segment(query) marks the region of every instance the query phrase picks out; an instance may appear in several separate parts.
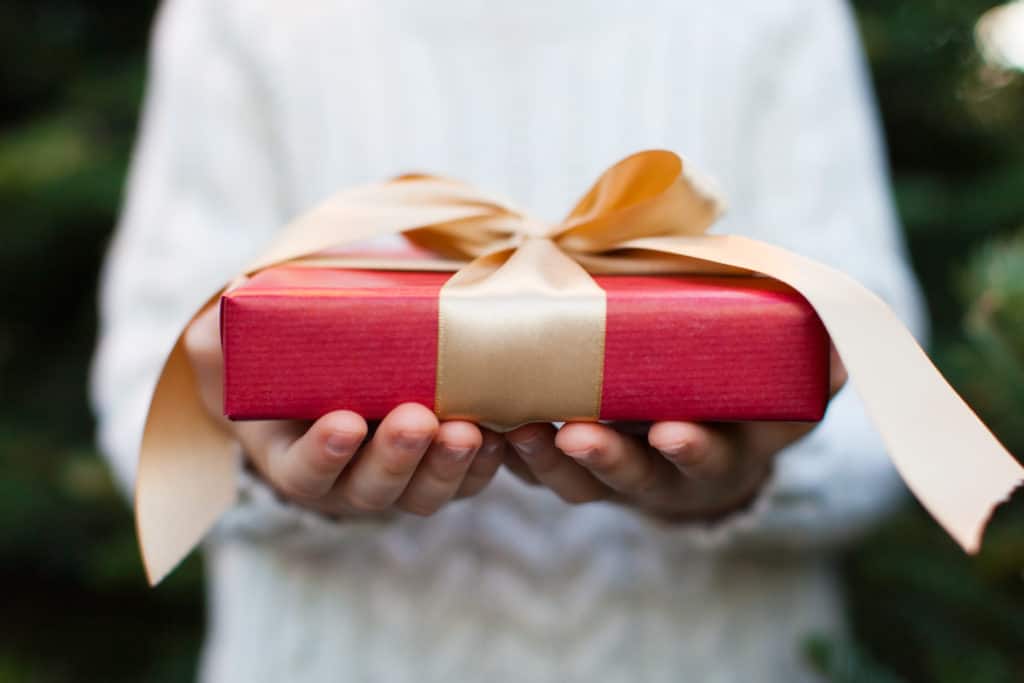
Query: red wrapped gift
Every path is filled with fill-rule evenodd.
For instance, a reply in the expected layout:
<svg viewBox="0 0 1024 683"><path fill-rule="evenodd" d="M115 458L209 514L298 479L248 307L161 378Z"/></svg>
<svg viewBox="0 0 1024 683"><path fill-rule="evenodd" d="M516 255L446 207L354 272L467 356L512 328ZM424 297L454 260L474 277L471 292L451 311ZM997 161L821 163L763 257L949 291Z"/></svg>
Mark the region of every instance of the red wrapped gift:
<svg viewBox="0 0 1024 683"><path fill-rule="evenodd" d="M707 233L721 206L670 151L651 150L626 157L604 173L562 222L550 226L463 183L421 174L341 191L289 223L271 245L240 273L253 279L222 296L226 413L233 418L313 418L344 407L374 419L404 400L432 405L439 417L474 419L504 428L530 421L571 419L816 420L824 413L829 358L827 328L857 389L908 487L966 551L977 552L992 509L1021 483L1024 471L955 393L885 303L845 273L778 247L737 235ZM237 498L238 445L232 434L207 416L182 333L169 353L153 394L140 451L136 489L136 520L148 575L154 584L176 565ZM400 234L446 263L387 264L362 257L327 267L322 252ZM775 280L733 276L739 272L763 274ZM660 275L685 271L705 276Z"/></svg>
<svg viewBox="0 0 1024 683"><path fill-rule="evenodd" d="M600 417L609 420L820 420L827 402L829 339L816 313L800 294L777 281L757 276L679 276L599 275L594 278L606 294L607 310ZM336 409L350 409L370 419L383 417L392 407L409 400L434 407L438 350L438 295L451 273L284 266L265 270L221 298L222 338L225 365L224 412L231 419L313 419Z"/></svg>

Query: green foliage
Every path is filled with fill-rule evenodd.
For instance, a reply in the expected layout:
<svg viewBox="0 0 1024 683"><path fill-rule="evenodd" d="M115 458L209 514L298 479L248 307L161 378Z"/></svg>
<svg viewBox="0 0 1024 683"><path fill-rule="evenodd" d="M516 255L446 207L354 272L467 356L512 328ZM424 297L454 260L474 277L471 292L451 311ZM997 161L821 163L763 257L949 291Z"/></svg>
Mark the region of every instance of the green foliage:
<svg viewBox="0 0 1024 683"><path fill-rule="evenodd" d="M814 664L834 682L908 680L946 682L1009 683L1024 679L1024 508L1024 493L1018 493L1010 503L999 508L988 529L982 554L967 558L921 509L904 510L851 554L844 565L849 611L854 627L855 641L839 641L822 636L808 642L808 652ZM1014 453L1024 453L1024 313L1024 229L1012 237L986 242L971 256L957 281L967 310L962 334L947 342L943 357L946 371L961 392Z"/></svg>
<svg viewBox="0 0 1024 683"><path fill-rule="evenodd" d="M199 639L200 573L197 561L190 562L156 592L147 590L125 505L112 484L106 467L87 446L71 447L38 432L0 427L0 470L5 473L0 482L0 579L7 587L0 629L0 681L81 681L186 680L192 673ZM119 645L117 657L109 656L114 643Z"/></svg>
<svg viewBox="0 0 1024 683"><path fill-rule="evenodd" d="M896 195L915 267L927 290L929 307L938 340L959 336L962 309L950 273L963 266L964 255L986 238L1015 230L1024 219L1024 137L1019 134L1024 115L1024 77L983 64L975 45L974 24L980 14L998 3L988 0L933 0L925 2L861 0L855 2L879 100L893 168Z"/></svg>
<svg viewBox="0 0 1024 683"><path fill-rule="evenodd" d="M967 557L921 510L908 510L892 520L849 558L844 567L849 608L859 649L869 651L874 659L883 664L888 675L900 675L907 680L994 683L1019 681L1024 674L1024 582L1020 571L1024 564L1024 546L1019 533L1024 517L1020 504L999 510L987 534L985 551L977 557ZM825 642L840 649L850 644Z"/></svg>
<svg viewBox="0 0 1024 683"><path fill-rule="evenodd" d="M955 341L944 355L950 374L958 380L958 387L975 409L986 417L988 423L1013 453L1024 454L1024 427L1022 417L1024 410L1024 229L1012 238L996 240L984 245L973 257L960 280L965 299L969 304L964 327L964 337Z"/></svg>
<svg viewBox="0 0 1024 683"><path fill-rule="evenodd" d="M144 45L152 7L141 3L132 9L46 0L0 4L0 66L4 103L0 110L0 213L3 217L3 247L0 251L0 382L0 555L0 580L6 588L0 630L0 681L178 681L192 678L201 630L201 573L195 559L158 591L149 591L141 571L129 511L92 446L92 422L86 400L87 368L95 336L95 291L99 263L116 216L142 90Z"/></svg>
<svg viewBox="0 0 1024 683"><path fill-rule="evenodd" d="M1020 73L1004 72L982 63L974 47L973 23L992 3L975 0L919 3L862 0L857 3L889 142L897 200L915 267L926 292L933 321L933 356L948 378L1016 456L1024 455L1024 185L1024 136L1018 135L1024 116L1024 79ZM983 553L971 559L963 554L919 507L912 507L899 515L846 557L844 572L853 641L818 639L809 646L813 661L834 681L889 680L996 683L1024 680L1024 494L998 510L987 532Z"/></svg>
<svg viewBox="0 0 1024 683"><path fill-rule="evenodd" d="M10 0L0 4L0 76L4 85L0 110L0 211L4 241L0 256L0 399L0 578L9 589L0 626L0 681L187 680L192 674L201 631L201 571L194 559L155 592L144 588L129 513L94 450L86 394L88 362L95 336L95 289L100 260L116 216L144 78L143 56L152 4L110 6L73 0ZM1012 451L1024 454L1024 154L1024 77L983 64L974 46L973 24L991 0L857 0L856 7L881 105L898 204L915 268L923 284L934 323L934 355L940 367ZM919 508L909 507L844 558L843 570L852 627L848 639L817 633L806 643L807 658L833 681L923 681L991 683L1024 679L1024 509L1010 504L998 512L979 557L965 557ZM111 643L132 643L110 657Z"/></svg>
<svg viewBox="0 0 1024 683"><path fill-rule="evenodd" d="M805 645L805 653L808 660L830 680L836 683L903 683L903 679L887 671L853 643L836 641L827 637L817 636L808 639Z"/></svg>

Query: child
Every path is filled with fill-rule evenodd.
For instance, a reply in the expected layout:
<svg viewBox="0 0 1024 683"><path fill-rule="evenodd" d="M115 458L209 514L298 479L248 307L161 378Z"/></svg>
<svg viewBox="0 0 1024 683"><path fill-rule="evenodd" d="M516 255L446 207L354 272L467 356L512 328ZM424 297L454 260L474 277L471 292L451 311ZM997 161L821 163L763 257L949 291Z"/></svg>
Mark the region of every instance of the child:
<svg viewBox="0 0 1024 683"><path fill-rule="evenodd" d="M129 487L147 400L164 354L195 303L250 259L288 218L341 187L419 169L465 179L555 219L605 166L632 151L653 147L673 148L719 181L732 210L716 229L765 239L840 267L874 288L920 331L918 307L890 204L868 92L848 9L837 0L682 2L415 0L311 0L304 2L170 0L158 20L144 120L121 225L112 247L103 288L103 332L94 373L102 442L121 480ZM900 485L854 394L842 391L822 425L752 424L729 427L666 421L639 437L594 424L528 425L502 437L462 421L439 422L423 405L399 405L368 438L366 421L349 411L334 412L310 425L272 422L231 424L247 455L239 502L205 547L211 588L209 633L201 673L209 681L695 680L704 681L801 681L810 675L799 657L801 637L842 627L829 550L881 515L899 497ZM186 337L210 412L220 415L220 355L215 312L194 323ZM833 363L833 390L843 385L842 364Z"/></svg>

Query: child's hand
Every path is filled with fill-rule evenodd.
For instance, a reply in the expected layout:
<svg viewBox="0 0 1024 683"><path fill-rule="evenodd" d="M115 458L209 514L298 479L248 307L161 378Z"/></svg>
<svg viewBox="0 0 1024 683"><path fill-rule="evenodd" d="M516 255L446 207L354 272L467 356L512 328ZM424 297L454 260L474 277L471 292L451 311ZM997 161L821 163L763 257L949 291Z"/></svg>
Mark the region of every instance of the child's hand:
<svg viewBox="0 0 1024 683"><path fill-rule="evenodd" d="M809 432L815 424L771 422L710 425L682 422L660 422L651 426L645 437L627 435L627 425L613 426L582 422L567 424L557 431L550 424L531 424L519 428L505 435L513 447L505 463L524 480L550 488L568 503L582 503L605 499L619 501L669 519L713 520L739 508L753 499L770 474L774 455ZM846 371L833 348L830 381L831 396L836 394L846 381Z"/></svg>
<svg viewBox="0 0 1024 683"><path fill-rule="evenodd" d="M281 494L312 509L331 515L373 514L399 509L419 515L430 515L452 499L474 495L486 487L503 460L507 444L502 437L463 420L440 423L431 411L420 404L402 404L382 420L369 440L366 420L351 411L334 411L311 423L288 421L231 422L221 415L223 361L219 331L219 309L215 305L198 317L186 333L185 346L198 379L206 409L237 437L252 465Z"/></svg>

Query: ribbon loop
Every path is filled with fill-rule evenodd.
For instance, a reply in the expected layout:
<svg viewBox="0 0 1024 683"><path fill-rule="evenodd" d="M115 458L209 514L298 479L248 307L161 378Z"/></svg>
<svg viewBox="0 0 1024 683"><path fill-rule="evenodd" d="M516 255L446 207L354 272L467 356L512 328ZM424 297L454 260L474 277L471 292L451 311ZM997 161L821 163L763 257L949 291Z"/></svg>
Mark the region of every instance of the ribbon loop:
<svg viewBox="0 0 1024 683"><path fill-rule="evenodd" d="M706 183L698 183L684 173L684 164L676 154L664 151L649 151L632 155L606 171L565 220L557 241L562 248L572 252L595 253L611 250L631 239L677 235L703 234L722 211L722 203Z"/></svg>

